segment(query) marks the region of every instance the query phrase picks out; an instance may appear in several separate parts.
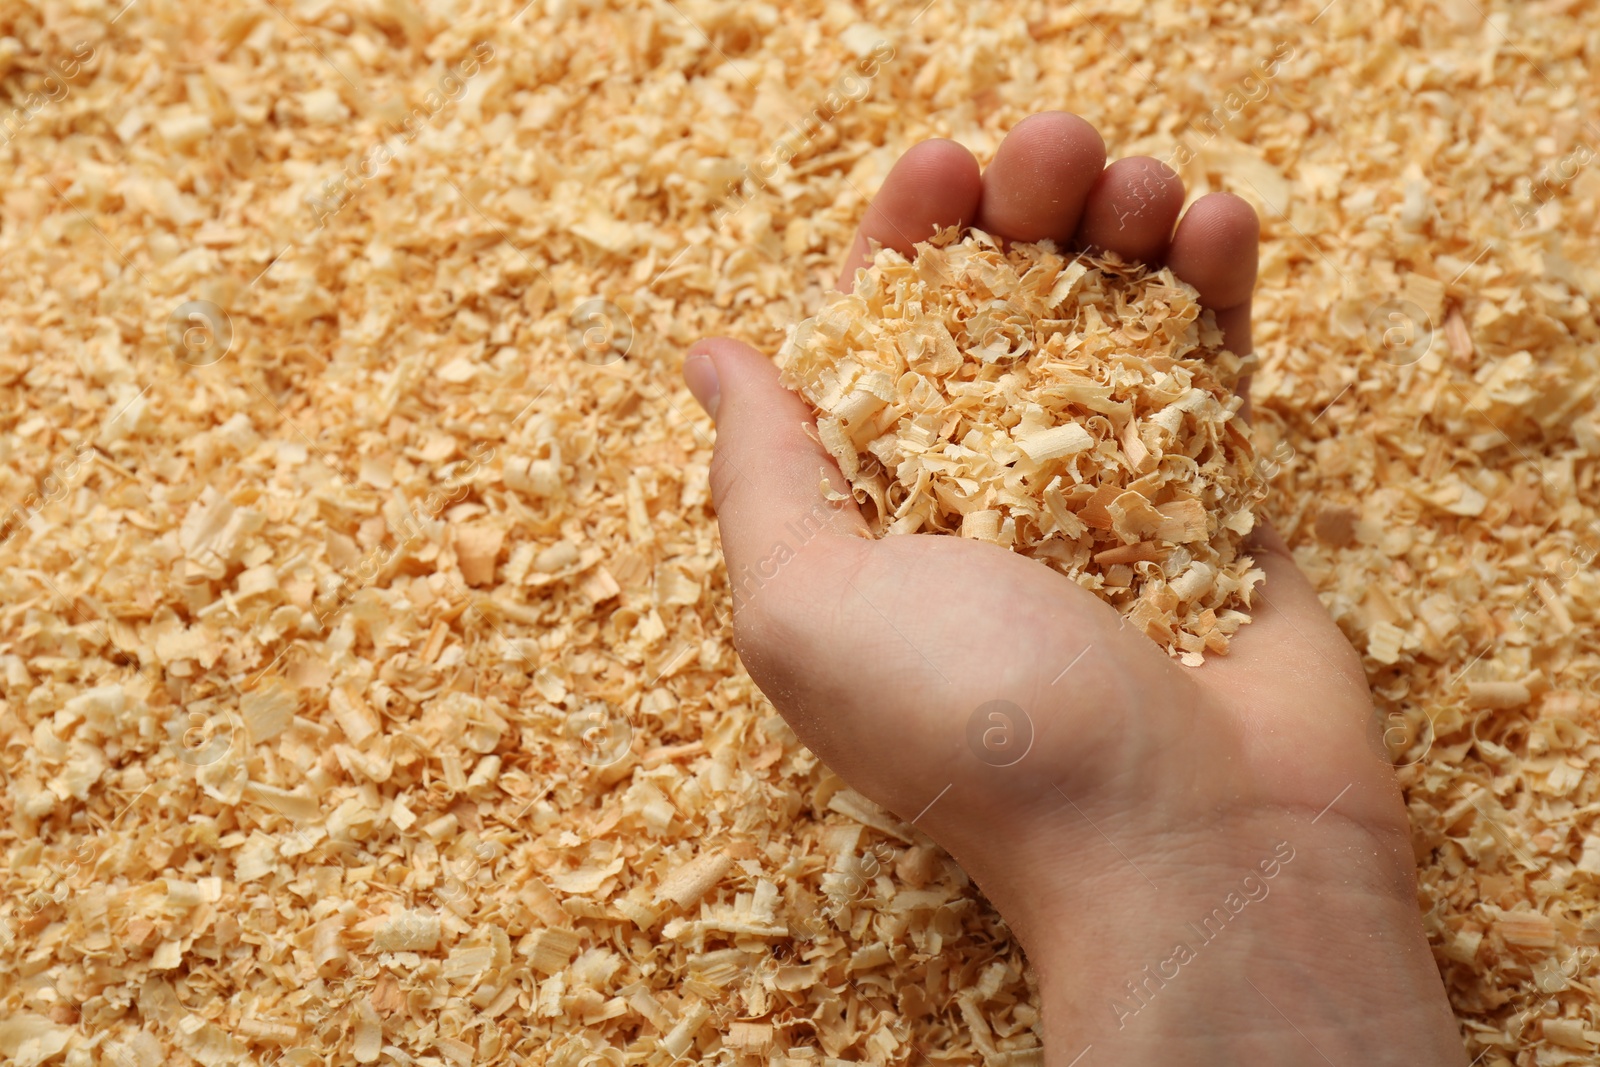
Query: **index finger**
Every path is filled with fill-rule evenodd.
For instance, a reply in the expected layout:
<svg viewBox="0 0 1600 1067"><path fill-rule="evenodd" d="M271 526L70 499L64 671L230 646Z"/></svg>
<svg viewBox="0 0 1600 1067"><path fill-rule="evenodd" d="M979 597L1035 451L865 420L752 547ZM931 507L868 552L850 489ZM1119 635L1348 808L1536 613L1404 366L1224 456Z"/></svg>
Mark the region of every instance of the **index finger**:
<svg viewBox="0 0 1600 1067"><path fill-rule="evenodd" d="M914 244L928 239L940 228L973 223L976 217L982 189L979 165L970 151L954 141L933 138L913 146L896 163L867 210L844 265L837 287L843 291L852 287L856 270L870 265L873 242L892 248L909 257L914 254Z"/></svg>

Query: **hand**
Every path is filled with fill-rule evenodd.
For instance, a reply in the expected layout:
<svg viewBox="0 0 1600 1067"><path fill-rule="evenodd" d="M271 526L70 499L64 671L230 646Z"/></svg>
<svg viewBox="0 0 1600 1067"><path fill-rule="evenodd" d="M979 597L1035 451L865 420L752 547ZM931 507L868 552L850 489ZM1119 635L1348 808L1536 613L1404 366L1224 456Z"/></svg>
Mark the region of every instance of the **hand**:
<svg viewBox="0 0 1600 1067"><path fill-rule="evenodd" d="M852 786L923 829L960 861L1016 931L1042 981L1048 1063L1066 1065L1088 1045L1096 1063L1313 1062L1341 1053L1365 1063L1462 1063L1465 1058L1418 918L1407 812L1376 733L1363 667L1278 538L1264 530L1250 547L1267 578L1228 655L1185 669L1091 594L1041 564L986 543L926 534L871 540L854 502L829 502L820 471L839 489L847 484L807 430L810 414L765 357L736 342L715 339L694 346L684 374L718 426L711 483L734 597L735 643L748 671L800 737ZM919 143L898 162L867 213L839 284L847 287L875 241L908 254L939 227L970 223L1006 239L1094 247L1170 268L1199 291L1235 352L1248 353L1259 223L1247 202L1225 193L1199 197L1178 220L1185 193L1178 175L1149 157L1106 163L1102 138L1080 117L1046 112L1017 124L984 174L969 152L949 140ZM1227 938L1187 933L1219 906Z"/></svg>

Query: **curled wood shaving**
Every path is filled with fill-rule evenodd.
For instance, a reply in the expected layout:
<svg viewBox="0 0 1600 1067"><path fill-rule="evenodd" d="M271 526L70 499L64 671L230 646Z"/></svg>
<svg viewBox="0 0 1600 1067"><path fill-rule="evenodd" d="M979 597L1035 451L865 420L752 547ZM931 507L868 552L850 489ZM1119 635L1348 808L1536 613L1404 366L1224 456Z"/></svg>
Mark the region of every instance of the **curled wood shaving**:
<svg viewBox="0 0 1600 1067"><path fill-rule="evenodd" d="M784 382L807 399L818 412L817 431L880 535L946 533L986 541L1038 559L1094 592L1185 663L1199 665L1205 652L1226 653L1229 636L1247 621L1252 587L1263 576L1243 549L1264 484L1238 414L1243 401L1233 392L1251 362L1222 348L1222 335L1192 289L1166 269L1154 270L1107 255L1068 257L1052 243L1001 245L982 231L948 229L918 246L914 260L882 248L850 292L837 295L794 330L779 356Z"/></svg>

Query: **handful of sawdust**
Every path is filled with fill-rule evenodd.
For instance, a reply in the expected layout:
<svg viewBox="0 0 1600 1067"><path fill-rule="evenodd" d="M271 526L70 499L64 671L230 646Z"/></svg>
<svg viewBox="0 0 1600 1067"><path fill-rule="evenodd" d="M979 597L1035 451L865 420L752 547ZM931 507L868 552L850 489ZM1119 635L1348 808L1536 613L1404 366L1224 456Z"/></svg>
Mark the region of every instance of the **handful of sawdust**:
<svg viewBox="0 0 1600 1067"><path fill-rule="evenodd" d="M785 384L805 397L818 413L818 432L878 534L949 533L1002 545L1044 562L1114 605L1133 625L1191 666L1202 663L1204 651L1222 653L1247 616L1252 586L1263 577L1241 547L1264 487L1233 391L1248 361L1220 348L1223 336L1193 290L1172 275L1110 257L1064 256L1049 242L1002 247L986 233L951 229L918 246L915 260L883 248L849 294L839 294L794 330L779 356Z"/></svg>

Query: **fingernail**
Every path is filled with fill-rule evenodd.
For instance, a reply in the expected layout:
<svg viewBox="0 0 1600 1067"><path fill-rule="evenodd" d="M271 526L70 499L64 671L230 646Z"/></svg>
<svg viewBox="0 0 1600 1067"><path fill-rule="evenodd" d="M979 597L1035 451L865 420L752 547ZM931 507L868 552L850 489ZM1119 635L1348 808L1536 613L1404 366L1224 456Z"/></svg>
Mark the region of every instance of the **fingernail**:
<svg viewBox="0 0 1600 1067"><path fill-rule="evenodd" d="M710 357L703 353L693 353L687 358L682 372L689 390L707 414L714 420L720 399L720 384L714 363Z"/></svg>

